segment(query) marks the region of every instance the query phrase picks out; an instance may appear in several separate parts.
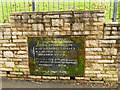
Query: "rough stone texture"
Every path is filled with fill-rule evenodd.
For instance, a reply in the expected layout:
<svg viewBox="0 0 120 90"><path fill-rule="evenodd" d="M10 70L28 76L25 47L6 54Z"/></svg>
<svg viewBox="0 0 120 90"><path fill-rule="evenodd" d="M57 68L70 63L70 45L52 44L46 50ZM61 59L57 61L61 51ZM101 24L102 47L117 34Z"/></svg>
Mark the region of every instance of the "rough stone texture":
<svg viewBox="0 0 120 90"><path fill-rule="evenodd" d="M119 42L120 36L120 23L115 22L105 23L105 26L104 23L104 19L105 15L104 11L100 10L95 10L91 11L87 10L88 11L73 11L73 13L69 12L70 11L58 12L28 12L14 13L10 13L11 24L1 24L0 27L0 70L3 72L10 71L10 75L30 75L29 73L29 69L28 60L29 62L28 55L28 50L27 37L31 36L34 37L43 35L50 35L48 36L57 35L80 35L85 37L85 77L76 77L76 79L80 79L95 80L100 81L98 80L111 81L118 81L118 76L120 76L120 73L118 73L118 71L120 72L120 64L119 66L120 60L119 61L120 57L119 55L120 49L120 40ZM37 78L39 77L45 79L70 79L70 77L60 77L58 78L54 77L29 76L33 78Z"/></svg>
<svg viewBox="0 0 120 90"><path fill-rule="evenodd" d="M52 19L52 26L63 26L63 19Z"/></svg>
<svg viewBox="0 0 120 90"><path fill-rule="evenodd" d="M4 51L4 57L13 57L13 52L11 51Z"/></svg>
<svg viewBox="0 0 120 90"><path fill-rule="evenodd" d="M14 67L14 65L15 67L14 62L5 62L6 67Z"/></svg>

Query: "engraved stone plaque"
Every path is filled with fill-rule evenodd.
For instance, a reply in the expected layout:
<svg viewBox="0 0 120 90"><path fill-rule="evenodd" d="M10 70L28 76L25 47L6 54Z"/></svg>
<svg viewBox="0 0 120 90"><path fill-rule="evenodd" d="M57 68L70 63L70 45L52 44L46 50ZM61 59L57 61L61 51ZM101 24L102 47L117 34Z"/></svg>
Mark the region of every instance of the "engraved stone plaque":
<svg viewBox="0 0 120 90"><path fill-rule="evenodd" d="M29 37L28 40L29 56L29 60L30 74L33 75L47 75L64 76L83 76L84 74L84 65L85 47L85 42L84 37L80 36L56 36L52 37Z"/></svg>

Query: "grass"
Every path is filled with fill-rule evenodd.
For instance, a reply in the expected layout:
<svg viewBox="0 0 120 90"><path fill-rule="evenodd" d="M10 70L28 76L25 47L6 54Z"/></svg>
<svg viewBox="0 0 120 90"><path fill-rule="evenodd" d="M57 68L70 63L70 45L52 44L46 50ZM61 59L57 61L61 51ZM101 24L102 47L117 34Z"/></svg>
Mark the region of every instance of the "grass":
<svg viewBox="0 0 120 90"><path fill-rule="evenodd" d="M36 7L36 11L54 11L52 10L56 11L60 10L61 11L76 10L84 10L84 6L85 6L85 10L94 10L93 5L94 7L93 2L94 1L96 0L91 0L90 7L89 9L89 3L88 1L90 0L80 0L80 2L79 4L79 0L55 0L54 1L55 1L53 5L53 1L54 0L50 0L49 1L49 6L47 1L49 0L41 0L43 1L39 0L36 0L36 4L35 2ZM15 3L14 0L6 0L8 1L6 3L5 0L3 0L2 4L0 1L0 23L8 21L6 20L9 19L10 21L9 13L12 12L18 12L31 11L32 13L32 0L29 0L29 4L28 5L28 0L20 0L20 3L19 1L18 3L19 0L15 0L16 1ZM105 22L112 22L111 18L110 20L109 17L112 18L113 16L113 5L114 0L110 0L112 1L111 6L111 14L109 14L110 12L110 8L107 9L106 12L106 17ZM119 1L118 6L117 18L118 16L119 18L120 10L120 0L117 1ZM110 6L110 2L108 2L108 6L109 8ZM59 9L58 6L58 1L59 1ZM120 18L119 20L116 21L119 22L120 22ZM101 6L103 7L106 5ZM69 3L67 2L70 1ZM86 1L85 3L83 2ZM39 1L39 3L37 2ZM80 6L78 5L80 4ZM44 5L44 9L43 7ZM3 10L2 8L3 6ZM16 7L16 9L14 8ZM74 1L76 2L73 2ZM16 6L15 5L16 3Z"/></svg>

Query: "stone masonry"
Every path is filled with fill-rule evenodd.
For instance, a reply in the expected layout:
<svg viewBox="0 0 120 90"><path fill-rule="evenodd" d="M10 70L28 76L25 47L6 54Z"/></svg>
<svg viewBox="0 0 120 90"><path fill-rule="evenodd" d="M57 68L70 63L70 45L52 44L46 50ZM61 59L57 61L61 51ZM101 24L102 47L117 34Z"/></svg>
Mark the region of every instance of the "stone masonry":
<svg viewBox="0 0 120 90"><path fill-rule="evenodd" d="M7 76L12 77L18 77L22 76L27 77L32 77L36 78L38 77L44 79L70 79L70 77L56 77L48 76L50 77L40 76L31 76L29 72L28 46L27 39L31 36L35 37L40 36L44 36L49 35L47 36L60 35L80 35L85 37L85 44L86 42L85 51L85 73L84 77L74 77L77 79L82 79L96 81L111 81L118 82L118 66L120 67L118 64L120 62L119 60L120 48L119 50L120 28L120 23L104 23L105 13L103 10L87 10L83 11L74 11L44 12L22 12L10 13L11 24L1 24L0 27L0 68L1 72L0 76L5 77Z"/></svg>

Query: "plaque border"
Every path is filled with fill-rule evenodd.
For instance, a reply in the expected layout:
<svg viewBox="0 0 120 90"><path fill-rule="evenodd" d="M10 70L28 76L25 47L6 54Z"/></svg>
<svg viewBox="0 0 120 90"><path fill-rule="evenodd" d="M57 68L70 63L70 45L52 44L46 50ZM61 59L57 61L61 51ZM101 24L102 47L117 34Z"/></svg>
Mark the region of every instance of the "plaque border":
<svg viewBox="0 0 120 90"><path fill-rule="evenodd" d="M85 51L85 48L86 48L86 37L87 35L41 35L41 36L27 36L27 46L28 48L27 48L27 51L28 51L28 67L29 67L29 73L30 73L30 66L29 66L29 38L32 38L33 37L33 38L37 38L37 37L40 38L40 37L68 37L69 36L69 37L83 37L84 38L84 45L85 45L84 47L84 69L83 69L84 71L83 71L84 72L82 76L78 76L77 74L76 76L70 76L70 75L32 75L32 76L56 76L56 77L85 77L85 64L86 64L86 59L85 56L86 56L86 51ZM31 74L30 75L31 75Z"/></svg>

